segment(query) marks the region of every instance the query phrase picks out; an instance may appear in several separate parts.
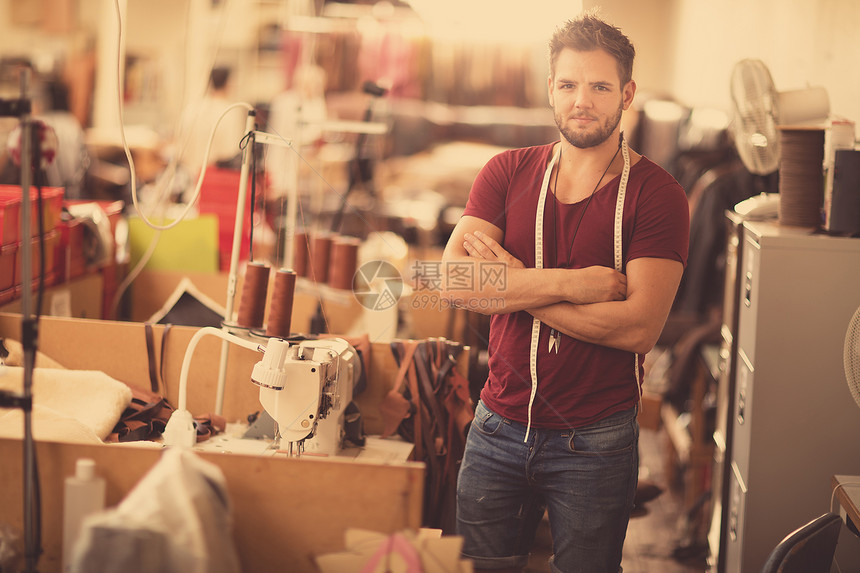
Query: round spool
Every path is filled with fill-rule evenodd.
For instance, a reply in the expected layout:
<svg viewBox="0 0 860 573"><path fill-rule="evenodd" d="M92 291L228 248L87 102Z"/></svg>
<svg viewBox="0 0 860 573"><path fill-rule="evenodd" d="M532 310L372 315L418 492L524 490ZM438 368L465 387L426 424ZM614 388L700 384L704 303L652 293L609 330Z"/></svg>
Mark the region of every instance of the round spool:
<svg viewBox="0 0 860 573"><path fill-rule="evenodd" d="M309 257L309 238L307 232L295 232L293 242L293 269L298 276L307 277L309 274L309 267L308 263Z"/></svg>
<svg viewBox="0 0 860 573"><path fill-rule="evenodd" d="M328 271L331 253L331 247L334 239L334 235L327 233L318 233L313 236L311 244L311 257L309 263L310 272L308 277L318 283L326 283L328 278Z"/></svg>
<svg viewBox="0 0 860 573"><path fill-rule="evenodd" d="M262 326L265 312L266 301L270 268L266 265L250 261L246 266L244 281L237 319L237 325L244 328L258 328Z"/></svg>
<svg viewBox="0 0 860 573"><path fill-rule="evenodd" d="M291 333L291 318L297 274L291 269L280 269L275 273L273 290L270 305L270 310L265 334L269 337L288 338Z"/></svg>
<svg viewBox="0 0 860 573"><path fill-rule="evenodd" d="M823 202L823 168L825 133L824 129L790 126L780 126L780 139L781 151L779 171L779 184L780 200L778 217L781 225L811 228L818 228L821 224L821 210Z"/></svg>
<svg viewBox="0 0 860 573"><path fill-rule="evenodd" d="M358 251L360 242L358 238L342 236L335 239L332 244L328 276L328 285L337 289L352 289L353 279L357 269Z"/></svg>

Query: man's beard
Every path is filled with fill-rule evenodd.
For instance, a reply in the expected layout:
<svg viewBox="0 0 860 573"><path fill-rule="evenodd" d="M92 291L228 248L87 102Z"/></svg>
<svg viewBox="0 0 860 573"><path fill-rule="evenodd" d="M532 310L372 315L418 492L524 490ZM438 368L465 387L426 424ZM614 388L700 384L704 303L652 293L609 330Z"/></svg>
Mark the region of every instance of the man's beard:
<svg viewBox="0 0 860 573"><path fill-rule="evenodd" d="M599 123L597 131L589 132L581 132L570 128L565 125L564 120L558 113L554 114L556 123L561 133L568 142L573 146L582 149L593 147L601 144L607 140L619 124L623 113L623 106L619 105L617 112L614 116L607 117L602 123Z"/></svg>

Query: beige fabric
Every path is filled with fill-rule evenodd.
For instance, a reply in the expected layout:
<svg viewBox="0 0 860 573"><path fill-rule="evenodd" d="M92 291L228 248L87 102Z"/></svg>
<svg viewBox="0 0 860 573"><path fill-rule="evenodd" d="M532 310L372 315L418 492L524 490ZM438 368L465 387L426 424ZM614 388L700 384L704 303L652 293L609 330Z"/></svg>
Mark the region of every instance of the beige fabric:
<svg viewBox="0 0 860 573"><path fill-rule="evenodd" d="M36 368L33 373L33 432L37 439L53 441L92 441L93 436L100 442L109 435L132 398L131 388L100 371L65 370L44 368ZM23 433L22 416L20 411L0 410L0 437L21 437ZM23 367L0 366L0 389L21 393L23 389Z"/></svg>
<svg viewBox="0 0 860 573"><path fill-rule="evenodd" d="M9 366L24 366L23 355L23 348L19 341L8 338L3 338L2 342L9 352L9 356L1 362ZM65 367L41 352L37 351L35 367L40 368L48 368L61 369Z"/></svg>
<svg viewBox="0 0 860 573"><path fill-rule="evenodd" d="M46 407L35 405L33 411L33 438L37 441L47 441L86 444L99 444L103 443L99 436L90 427L76 419ZM24 416L22 410L10 410L0 409L0 438L22 439L23 433Z"/></svg>

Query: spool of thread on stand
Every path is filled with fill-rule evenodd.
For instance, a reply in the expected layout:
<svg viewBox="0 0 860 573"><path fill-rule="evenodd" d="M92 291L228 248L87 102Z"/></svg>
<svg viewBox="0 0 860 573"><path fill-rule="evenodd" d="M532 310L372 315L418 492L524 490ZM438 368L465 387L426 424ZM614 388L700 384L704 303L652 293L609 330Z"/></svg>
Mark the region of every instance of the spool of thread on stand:
<svg viewBox="0 0 860 573"><path fill-rule="evenodd" d="M328 273L331 251L331 246L334 238L333 234L325 233L319 233L314 235L312 242L310 266L310 278L318 283L326 283L328 279Z"/></svg>
<svg viewBox="0 0 860 573"><path fill-rule="evenodd" d="M332 244L328 276L328 285L337 289L351 289L355 273L357 269L358 250L360 243L359 239L352 237L342 236L335 239Z"/></svg>
<svg viewBox="0 0 860 573"><path fill-rule="evenodd" d="M294 234L293 247L293 269L297 276L307 277L309 274L309 238L307 232L297 232Z"/></svg>
<svg viewBox="0 0 860 573"><path fill-rule="evenodd" d="M291 318L297 274L293 271L288 269L279 269L275 275L266 332L267 337L287 338L291 333Z"/></svg>
<svg viewBox="0 0 860 573"><path fill-rule="evenodd" d="M267 265L250 261L246 266L245 276L237 319L238 327L253 329L262 327L264 318L270 269Z"/></svg>
<svg viewBox="0 0 860 573"><path fill-rule="evenodd" d="M778 217L780 225L814 228L820 227L822 222L822 209L824 188L823 168L825 133L824 129L793 126L780 126L780 147L779 184L780 200Z"/></svg>

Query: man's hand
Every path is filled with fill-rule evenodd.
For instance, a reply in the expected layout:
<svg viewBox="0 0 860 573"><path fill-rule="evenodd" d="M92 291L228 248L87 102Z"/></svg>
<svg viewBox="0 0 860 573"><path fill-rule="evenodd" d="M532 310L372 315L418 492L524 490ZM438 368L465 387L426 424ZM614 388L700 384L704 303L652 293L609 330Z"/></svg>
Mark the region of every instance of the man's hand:
<svg viewBox="0 0 860 573"><path fill-rule="evenodd" d="M511 268L524 268L524 264L519 260L507 251L495 240L491 237L480 231L474 231L474 233L465 233L463 246L468 254L473 258L504 263Z"/></svg>
<svg viewBox="0 0 860 573"><path fill-rule="evenodd" d="M566 281L563 295L566 301L577 304L583 304L624 300L626 297L627 279L625 275L610 268L599 266L593 266L580 269L571 269L566 271L570 274L570 281ZM501 262L513 269L524 269L523 263L507 251L495 239L480 231L464 234L463 247L470 256L476 259Z"/></svg>
<svg viewBox="0 0 860 573"><path fill-rule="evenodd" d="M576 273L570 284L570 292L567 296L568 301L577 304L585 304L601 302L622 301L626 299L627 293L627 277L611 268L600 266L592 266L579 269L571 269L570 273Z"/></svg>

